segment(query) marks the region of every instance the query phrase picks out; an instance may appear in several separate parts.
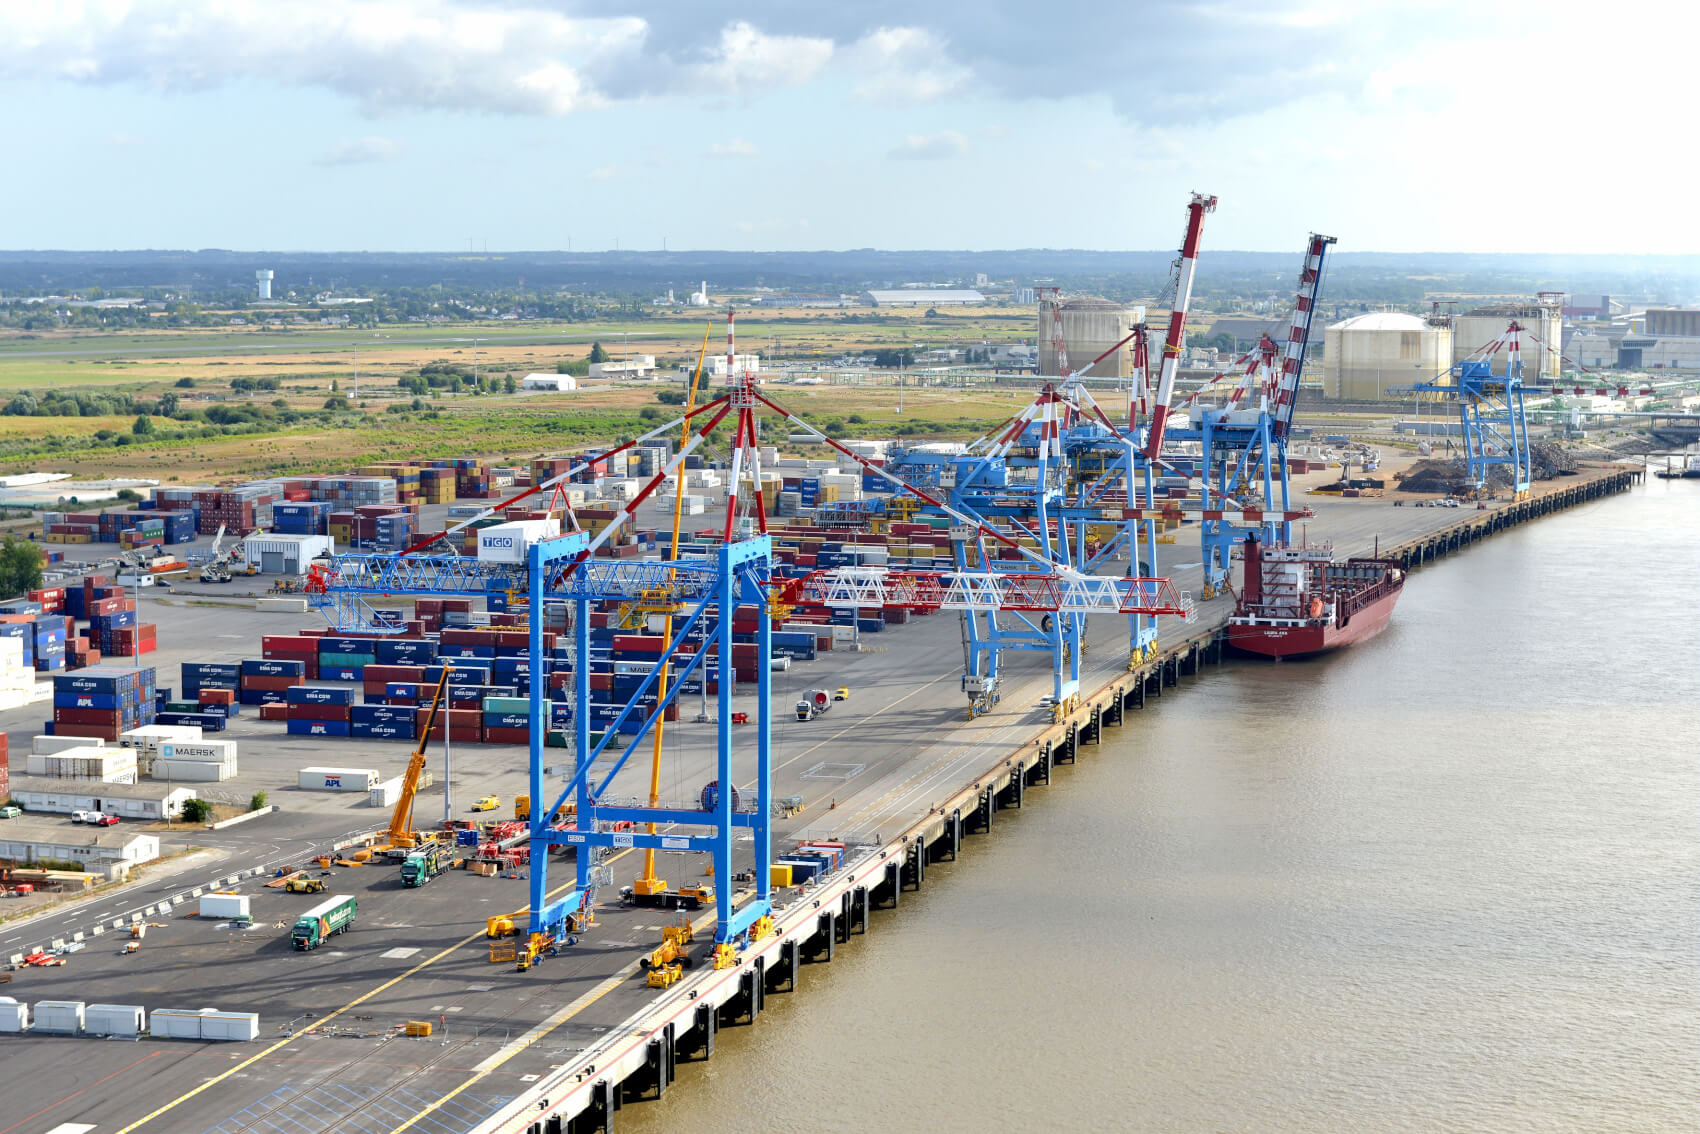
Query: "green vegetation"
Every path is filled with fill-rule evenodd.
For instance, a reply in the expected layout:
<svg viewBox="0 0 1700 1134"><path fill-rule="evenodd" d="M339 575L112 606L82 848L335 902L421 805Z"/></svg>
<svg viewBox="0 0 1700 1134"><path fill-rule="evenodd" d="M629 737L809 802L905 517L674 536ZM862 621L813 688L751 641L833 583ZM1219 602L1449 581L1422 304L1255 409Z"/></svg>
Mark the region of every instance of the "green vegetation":
<svg viewBox="0 0 1700 1134"><path fill-rule="evenodd" d="M259 811L267 805L268 796L265 791L258 791L252 794L249 803L249 811Z"/></svg>
<svg viewBox="0 0 1700 1134"><path fill-rule="evenodd" d="M20 539L13 535L7 535L0 545L0 592L9 598L21 596L27 592L41 588L43 576L43 557L38 546L30 541Z"/></svg>
<svg viewBox="0 0 1700 1134"><path fill-rule="evenodd" d="M199 799L188 799L182 804L181 815L184 821L192 823L203 823L209 821L213 814L213 805L207 801Z"/></svg>

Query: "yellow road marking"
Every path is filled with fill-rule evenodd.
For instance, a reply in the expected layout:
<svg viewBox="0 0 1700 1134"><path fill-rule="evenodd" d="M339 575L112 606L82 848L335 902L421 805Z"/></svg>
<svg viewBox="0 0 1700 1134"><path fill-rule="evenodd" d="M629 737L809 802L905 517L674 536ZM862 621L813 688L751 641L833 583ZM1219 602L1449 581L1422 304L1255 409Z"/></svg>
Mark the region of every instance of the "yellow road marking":
<svg viewBox="0 0 1700 1134"><path fill-rule="evenodd" d="M608 978L594 988L516 1041L508 1048L485 1061L471 1076L392 1130L389 1134L400 1134L445 1105L464 1091L546 1036L568 1020L592 1005L629 979L629 974L620 973Z"/></svg>
<svg viewBox="0 0 1700 1134"><path fill-rule="evenodd" d="M447 947L401 974L383 983L303 1028L233 1066L182 1095L116 1131L115 1134L127 1134L276 1052L301 1037L311 1033L363 1003L465 946L485 936L484 931L478 931ZM570 888L577 883L573 882L550 891L550 897ZM632 852L628 849L612 857L610 863Z"/></svg>
<svg viewBox="0 0 1700 1134"><path fill-rule="evenodd" d="M617 974L605 980L549 1019L542 1022L514 1043L510 1049L497 1054L478 1066L469 1078L392 1130L389 1134L400 1134L494 1071L520 1053L542 1039L564 1023L598 1001L629 978L629 974ZM707 914L692 923L693 932L701 932L716 920L716 914Z"/></svg>

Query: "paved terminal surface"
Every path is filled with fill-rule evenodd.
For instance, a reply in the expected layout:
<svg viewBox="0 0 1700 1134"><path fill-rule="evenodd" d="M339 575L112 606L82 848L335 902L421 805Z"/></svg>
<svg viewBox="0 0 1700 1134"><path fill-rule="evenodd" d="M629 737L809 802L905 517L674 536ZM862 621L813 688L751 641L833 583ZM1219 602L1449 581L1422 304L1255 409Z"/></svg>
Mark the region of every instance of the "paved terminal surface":
<svg viewBox="0 0 1700 1134"><path fill-rule="evenodd" d="M239 1044L0 1036L8 1075L0 1134L29 1134L79 1122L101 1132L141 1129L178 1132L462 1131L599 1041L656 997L635 965L673 914L606 903L581 943L525 973L488 961L484 919L523 908L524 881L449 872L421 889L403 889L393 865L331 869L329 892L358 896L360 917L351 931L306 954L291 950L287 928L314 897L266 889L263 876L245 879L238 889L253 896L254 926L246 931L192 916L193 902L153 916L139 952L121 956L125 935L108 928L60 968L19 970L2 993L27 1002L52 999L259 1012L261 1041ZM805 835L871 843L891 836L1025 742L1050 720L1038 701L1052 689L1046 662L1031 654L1007 659L1004 701L994 713L965 723L958 620L934 614L865 638L866 652L835 651L774 677L775 796L801 795L806 810L777 824L776 847ZM288 737L245 713L228 734L241 742L241 779L210 787L234 799L267 789L282 812L220 832L166 833L167 851L201 849L156 866L134 887L0 924L0 958L144 908L167 894L253 868L297 861L343 834L379 825L385 815L346 797L296 791L294 770L309 764L371 766L390 776L404 767L410 745ZM232 606L174 605L180 598L144 598L146 617L161 623L160 683L174 686L177 661L254 657L259 634L294 629L302 615L261 615ZM1474 512L1391 507L1391 501L1304 497L1317 512L1309 536L1331 539L1340 555L1360 553L1470 518ZM477 794L525 792L525 751L518 747L462 746L456 749L450 790L457 815ZM688 799L711 777L713 726L693 723L668 726L662 763L663 798ZM1095 619L1082 679L1088 692L1126 668L1126 624ZM852 697L813 722L797 722L789 708L803 689L849 685ZM1197 593L1197 543L1163 549L1176 563L1163 571ZM38 708L0 715L20 755L45 714ZM700 880L706 858L662 855L659 874L676 884ZM1169 624L1164 639L1179 640L1226 617L1229 599L1201 603L1197 625ZM647 741L611 792L634 797L647 792ZM441 815L441 787L421 796L416 814L422 825ZM617 883L626 884L640 865L630 850L612 862ZM431 1038L404 1038L398 1029L412 1019L435 1024ZM551 870L551 888L571 884L570 861ZM696 954L705 955L713 924L704 911ZM737 697L735 709L754 710L753 697Z"/></svg>

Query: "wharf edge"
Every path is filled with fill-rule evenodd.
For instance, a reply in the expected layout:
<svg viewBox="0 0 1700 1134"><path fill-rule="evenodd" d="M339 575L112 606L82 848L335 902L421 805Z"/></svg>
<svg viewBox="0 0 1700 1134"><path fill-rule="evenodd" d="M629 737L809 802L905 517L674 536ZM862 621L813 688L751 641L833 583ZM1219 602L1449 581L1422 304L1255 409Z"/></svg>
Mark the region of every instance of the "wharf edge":
<svg viewBox="0 0 1700 1134"><path fill-rule="evenodd" d="M1075 763L1082 746L1101 744L1104 726L1125 724L1126 714L1209 664L1221 664L1226 650L1226 615L1219 622L1163 650L1157 657L1083 695L1077 708L992 764L889 841L865 851L775 915L773 931L745 951L736 968L699 973L628 1019L576 1060L544 1078L473 1129L478 1134L613 1134L615 1113L629 1102L660 1098L675 1080L678 1062L711 1058L720 1027L755 1023L768 994L795 991L803 964L831 961L839 945L870 929L872 909L896 909L903 893L922 888L928 863L955 860L967 834L990 831L998 811L1024 806L1027 788L1048 784L1056 766ZM1471 512L1441 530L1382 549L1379 554L1412 571L1501 531L1587 502L1626 491L1644 480L1645 469L1607 465L1584 472L1581 479L1482 513Z"/></svg>

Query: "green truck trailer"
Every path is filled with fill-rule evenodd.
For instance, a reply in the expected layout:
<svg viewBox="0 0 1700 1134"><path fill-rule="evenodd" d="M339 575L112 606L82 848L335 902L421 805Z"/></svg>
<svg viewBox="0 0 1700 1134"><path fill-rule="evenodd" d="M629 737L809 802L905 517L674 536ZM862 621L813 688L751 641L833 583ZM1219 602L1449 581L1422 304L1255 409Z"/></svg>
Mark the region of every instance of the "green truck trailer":
<svg viewBox="0 0 1700 1134"><path fill-rule="evenodd" d="M291 937L293 946L296 950L305 951L315 948L332 935L346 931L355 922L357 906L355 897L347 896L327 899L301 915L292 930Z"/></svg>
<svg viewBox="0 0 1700 1134"><path fill-rule="evenodd" d="M400 870L402 885L409 887L423 886L447 868L452 859L453 848L443 844L436 844L413 851L403 860Z"/></svg>

